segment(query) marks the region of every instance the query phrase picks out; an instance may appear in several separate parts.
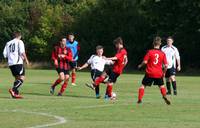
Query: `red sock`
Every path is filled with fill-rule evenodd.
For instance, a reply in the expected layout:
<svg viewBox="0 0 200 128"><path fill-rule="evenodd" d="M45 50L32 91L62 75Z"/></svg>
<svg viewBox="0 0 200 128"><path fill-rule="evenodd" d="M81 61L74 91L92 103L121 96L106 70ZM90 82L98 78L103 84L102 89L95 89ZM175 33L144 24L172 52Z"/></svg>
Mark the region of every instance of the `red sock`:
<svg viewBox="0 0 200 128"><path fill-rule="evenodd" d="M162 96L166 96L166 88L163 86L160 87L160 91L162 95Z"/></svg>
<svg viewBox="0 0 200 128"><path fill-rule="evenodd" d="M63 81L58 78L54 83L52 86L53 87L54 87L61 83Z"/></svg>
<svg viewBox="0 0 200 128"><path fill-rule="evenodd" d="M66 89L68 84L68 82L64 82L62 86L61 87L60 91L61 95Z"/></svg>
<svg viewBox="0 0 200 128"><path fill-rule="evenodd" d="M140 100L141 101L144 95L144 88L142 87L140 87L138 93L138 100Z"/></svg>
<svg viewBox="0 0 200 128"><path fill-rule="evenodd" d="M107 84L106 95L108 95L108 97L111 97L112 95L112 84Z"/></svg>
<svg viewBox="0 0 200 128"><path fill-rule="evenodd" d="M103 82L105 79L105 77L101 76L97 78L94 83L96 86L100 86L98 85Z"/></svg>
<svg viewBox="0 0 200 128"><path fill-rule="evenodd" d="M72 73L72 83L75 83L76 77L76 73Z"/></svg>

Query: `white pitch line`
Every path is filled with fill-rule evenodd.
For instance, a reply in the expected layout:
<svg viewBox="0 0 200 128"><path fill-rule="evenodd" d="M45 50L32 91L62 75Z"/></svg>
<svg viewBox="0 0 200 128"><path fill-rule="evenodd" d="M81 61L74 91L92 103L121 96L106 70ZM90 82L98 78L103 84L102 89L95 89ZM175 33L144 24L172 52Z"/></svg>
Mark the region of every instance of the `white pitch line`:
<svg viewBox="0 0 200 128"><path fill-rule="evenodd" d="M51 123L39 125L28 127L29 128L42 128L58 125L63 124L67 122L67 120L63 117L55 115L47 114L49 113L37 112L33 112L21 110L3 110L5 111L0 111L1 112L16 112L23 113L32 114L44 116L48 117L52 117L56 119L58 121L54 123Z"/></svg>

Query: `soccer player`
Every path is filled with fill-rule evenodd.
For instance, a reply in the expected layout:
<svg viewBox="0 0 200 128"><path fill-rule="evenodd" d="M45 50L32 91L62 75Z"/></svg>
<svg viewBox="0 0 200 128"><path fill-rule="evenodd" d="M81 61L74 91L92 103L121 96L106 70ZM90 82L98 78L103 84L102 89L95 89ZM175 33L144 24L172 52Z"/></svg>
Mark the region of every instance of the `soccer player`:
<svg viewBox="0 0 200 128"><path fill-rule="evenodd" d="M155 37L153 43L154 49L149 50L144 57L143 61L139 66L138 64L138 68L140 68L145 65L146 65L146 73L142 81L142 84L140 88L139 87L138 95L138 99L137 103L139 104L142 103L142 99L144 95L144 90L146 86L151 86L152 84L157 85L160 89L160 91L166 104L170 105L170 101L167 99L166 94L166 89L164 85L163 78L164 75L166 71L167 67L167 62L165 54L160 50L161 40L161 38L159 37ZM164 64L164 71L163 73L162 67Z"/></svg>
<svg viewBox="0 0 200 128"><path fill-rule="evenodd" d="M166 80L167 92L168 95L171 95L171 84L172 84L174 95L177 95L176 78L175 80L176 70L178 71L182 70L181 69L180 57L178 49L174 46L173 45L174 40L173 39L172 37L168 37L167 40L167 45L163 46L161 50L166 54L168 64L167 71L165 76ZM177 66L176 64L177 61Z"/></svg>
<svg viewBox="0 0 200 128"><path fill-rule="evenodd" d="M75 38L74 34L70 33L67 37L68 37L67 40L66 45L67 43L67 48L70 48L72 52L73 59L74 60L70 62L70 66L72 70L72 75L71 73L72 80L71 82L73 86L76 86L75 82L76 80L76 70L78 58L78 53L80 49L78 42L75 40Z"/></svg>
<svg viewBox="0 0 200 128"><path fill-rule="evenodd" d="M3 53L4 57L8 59L8 64L13 76L15 77L15 80L13 84L13 88L8 90L11 95L13 99L14 98L18 99L23 98L19 93L19 87L23 84L25 77L25 69L23 65L23 61L25 60L27 65L29 65L29 62L26 55L25 50L24 44L22 40L21 39L22 36L20 32L15 32L14 35L15 38L12 40L6 43Z"/></svg>
<svg viewBox="0 0 200 128"><path fill-rule="evenodd" d="M113 41L115 45L115 47L117 51L116 55L113 57L108 58L106 59L114 61L114 64L112 69L107 71L106 72L106 73L109 77L107 84L107 87L105 97L107 99L112 99L112 89L113 85L117 80L117 78L121 75L124 68L128 62L127 52L123 45L123 41L121 37L119 37L117 38ZM93 89L94 89L101 83L106 79L106 75L104 74L102 75L98 78L97 78L93 84L87 86L89 87Z"/></svg>
<svg viewBox="0 0 200 128"><path fill-rule="evenodd" d="M63 83L60 90L58 94L58 96L62 96L63 93L67 87L69 79L69 71L70 67L69 66L69 62L72 61L72 53L70 49L66 47L66 38L62 38L59 45L55 47L52 53L52 59L54 62L54 64L55 66L59 77L54 83L51 87L50 90L50 92L53 96L55 88L55 87L62 82L63 82Z"/></svg>
<svg viewBox="0 0 200 128"><path fill-rule="evenodd" d="M109 65L113 64L113 61L108 60L107 61L103 55L104 49L103 51L103 46L99 45L97 46L96 47L96 55L92 55L87 61L85 64L80 67L76 68L79 70L81 70L88 67L90 64L91 68L91 77L93 81L93 82L99 77L103 74L104 69L105 65ZM100 86L96 86L95 91L97 100L98 99L100 98L99 87Z"/></svg>

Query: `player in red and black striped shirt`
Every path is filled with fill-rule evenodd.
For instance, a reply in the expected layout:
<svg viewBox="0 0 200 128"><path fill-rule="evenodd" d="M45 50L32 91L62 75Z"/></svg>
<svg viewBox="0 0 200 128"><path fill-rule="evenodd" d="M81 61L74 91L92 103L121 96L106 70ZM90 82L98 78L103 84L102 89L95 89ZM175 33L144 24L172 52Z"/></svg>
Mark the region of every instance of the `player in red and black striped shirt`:
<svg viewBox="0 0 200 128"><path fill-rule="evenodd" d="M160 89L161 95L162 93L163 98L168 105L170 104L170 101L167 99L166 94L166 87L165 89L163 78L165 74L167 67L168 64L167 61L165 54L160 50L161 40L161 38L156 36L153 42L154 49L149 50L145 56L142 63L137 67L140 68L145 65L146 65L146 72L144 78L143 78L141 87L139 89L138 96L138 100L137 104L142 103L142 98L144 95L144 90L146 86L157 85ZM162 67L164 66L164 72L162 68Z"/></svg>
<svg viewBox="0 0 200 128"><path fill-rule="evenodd" d="M52 53L52 59L54 62L54 64L58 73L59 77L54 83L51 87L50 92L52 94L54 94L54 91L55 87L63 81L64 81L58 94L58 96L61 96L65 90L68 84L69 78L69 71L70 67L69 62L73 61L72 60L72 53L70 49L66 47L66 40L65 38L61 38L63 39L61 40L59 45L54 47L54 49Z"/></svg>

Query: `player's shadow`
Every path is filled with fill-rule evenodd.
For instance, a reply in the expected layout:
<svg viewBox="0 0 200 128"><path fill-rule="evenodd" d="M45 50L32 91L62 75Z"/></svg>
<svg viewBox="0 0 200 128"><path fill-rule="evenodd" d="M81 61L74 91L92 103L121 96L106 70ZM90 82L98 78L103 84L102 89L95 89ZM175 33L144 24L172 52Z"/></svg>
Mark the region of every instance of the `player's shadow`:
<svg viewBox="0 0 200 128"><path fill-rule="evenodd" d="M72 95L68 94L64 96L66 96L66 97L79 98L83 98L90 99L88 98L93 99L95 98L92 96L80 95Z"/></svg>
<svg viewBox="0 0 200 128"><path fill-rule="evenodd" d="M29 95L42 96L52 96L50 94L44 93L31 92L26 92L22 94L25 95Z"/></svg>

